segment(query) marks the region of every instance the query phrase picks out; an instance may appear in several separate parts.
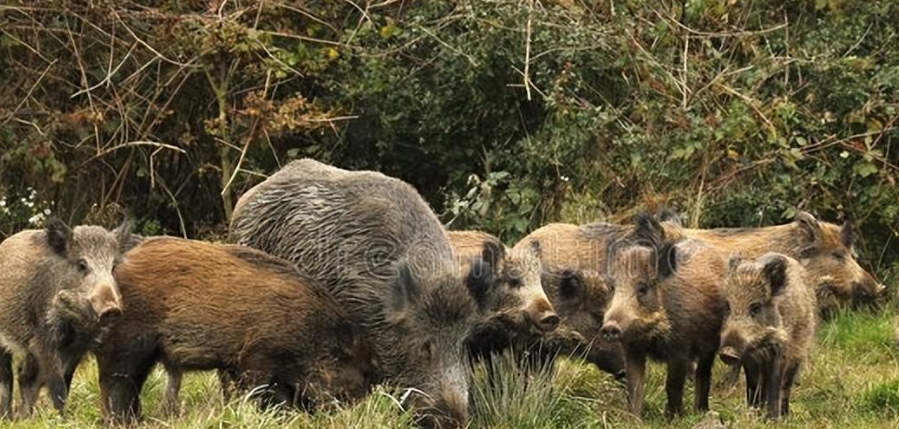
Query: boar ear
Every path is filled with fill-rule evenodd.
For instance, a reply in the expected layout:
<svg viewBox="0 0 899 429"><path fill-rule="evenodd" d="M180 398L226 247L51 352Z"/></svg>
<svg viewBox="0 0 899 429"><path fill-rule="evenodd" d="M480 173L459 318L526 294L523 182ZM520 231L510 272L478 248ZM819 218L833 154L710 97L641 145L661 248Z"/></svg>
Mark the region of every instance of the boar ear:
<svg viewBox="0 0 899 429"><path fill-rule="evenodd" d="M811 214L805 211L801 211L796 215L795 221L800 228L800 230L807 236L808 241L814 243L819 241L821 236L821 228L816 218Z"/></svg>
<svg viewBox="0 0 899 429"><path fill-rule="evenodd" d="M411 305L418 301L420 293L419 287L414 278L408 260L402 259L396 263L396 268L397 272L395 281L393 285L391 297L391 304L394 310L399 311L403 311Z"/></svg>
<svg viewBox="0 0 899 429"><path fill-rule="evenodd" d="M582 296L584 290L583 285L576 271L572 270L564 270L559 275L559 291L560 297L564 300L571 300L576 299Z"/></svg>
<svg viewBox="0 0 899 429"><path fill-rule="evenodd" d="M763 258L763 273L770 283L772 297L780 294L783 290L787 280L786 276L787 262L786 258L778 254L776 255L768 255Z"/></svg>
<svg viewBox="0 0 899 429"><path fill-rule="evenodd" d="M505 246L497 239L492 239L492 238L484 241L481 254L481 258L483 262L490 265L495 268L500 266L505 256Z"/></svg>
<svg viewBox="0 0 899 429"><path fill-rule="evenodd" d="M542 254L542 250L541 245L539 240L533 240L529 243L528 247L533 254L539 258Z"/></svg>
<svg viewBox="0 0 899 429"><path fill-rule="evenodd" d="M72 236L72 231L57 217L53 216L48 219L46 225L46 236L49 247L55 252L60 255L65 255Z"/></svg>
<svg viewBox="0 0 899 429"><path fill-rule="evenodd" d="M131 231L133 228L133 220L130 218L126 218L120 225L113 230L113 234L116 236L118 247L118 253L123 254L138 244L141 237L132 235Z"/></svg>
<svg viewBox="0 0 899 429"><path fill-rule="evenodd" d="M663 208L658 214L658 218L659 222L668 222L681 228L682 224L679 214L674 210L670 208Z"/></svg>
<svg viewBox="0 0 899 429"><path fill-rule="evenodd" d="M665 242L657 251L657 271L660 279L664 279L669 277L677 270L677 247L672 242Z"/></svg>
<svg viewBox="0 0 899 429"><path fill-rule="evenodd" d="M634 222L636 226L633 232L633 238L639 243L648 244L652 247L659 247L665 240L665 236L664 231L659 223L654 217L647 213L641 213L636 216Z"/></svg>
<svg viewBox="0 0 899 429"><path fill-rule="evenodd" d="M847 219L841 227L840 232L840 237L842 242L844 246L851 249L853 246L854 230L852 221Z"/></svg>
<svg viewBox="0 0 899 429"><path fill-rule="evenodd" d="M494 266L481 258L475 257L471 265L471 269L466 278L465 283L471 296L478 306L479 310L483 310L487 306L490 293L494 286Z"/></svg>
<svg viewBox="0 0 899 429"><path fill-rule="evenodd" d="M736 270L743 262L743 257L738 254L737 255L733 255L729 258L728 263L728 273L732 273L736 271Z"/></svg>

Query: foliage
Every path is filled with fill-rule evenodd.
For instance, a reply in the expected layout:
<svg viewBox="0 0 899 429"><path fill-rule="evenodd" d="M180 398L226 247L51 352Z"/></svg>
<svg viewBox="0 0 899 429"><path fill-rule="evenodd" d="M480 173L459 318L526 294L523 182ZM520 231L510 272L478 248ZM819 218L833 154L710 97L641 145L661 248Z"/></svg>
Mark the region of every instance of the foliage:
<svg viewBox="0 0 899 429"><path fill-rule="evenodd" d="M761 225L788 221L800 208L834 221L849 212L862 229L860 250L868 267L880 270L895 264L899 231L899 151L895 146L899 113L899 2L690 0L685 2L524 0L338 2L238 1L87 2L39 0L0 8L0 96L0 184L10 193L31 186L71 220L82 220L94 206L120 205L145 222L157 222L164 232L192 235L223 228L237 195L290 159L310 156L348 168L376 169L412 182L452 227L486 229L511 242L548 221L625 220L636 211L670 206L681 210L691 226ZM7 235L22 224L0 226Z"/></svg>

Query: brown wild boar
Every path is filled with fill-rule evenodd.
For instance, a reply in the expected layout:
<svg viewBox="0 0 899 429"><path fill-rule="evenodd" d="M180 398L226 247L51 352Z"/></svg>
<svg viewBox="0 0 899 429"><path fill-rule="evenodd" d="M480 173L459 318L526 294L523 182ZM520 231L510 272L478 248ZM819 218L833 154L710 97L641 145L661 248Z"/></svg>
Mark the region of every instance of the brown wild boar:
<svg viewBox="0 0 899 429"><path fill-rule="evenodd" d="M110 314L121 309L120 293L112 273L125 244L130 242L128 223L111 232L97 226L78 226L71 230L57 218L49 218L45 230L27 230L11 236L0 244L0 416L12 417L13 355L18 355L22 360L18 375L18 381L21 400L20 413L23 417L30 416L40 390L46 386L54 408L62 415L74 371Z"/></svg>
<svg viewBox="0 0 899 429"><path fill-rule="evenodd" d="M539 332L548 332L553 330L559 325L559 319L545 293L540 280L540 262L535 252L530 249L508 249L495 237L487 233L475 231L448 231L447 234L463 275L467 275L472 269L471 263L479 258L489 263L493 268L493 289L495 297L492 303L493 308L488 309L488 318L502 320L503 325L526 330L532 328Z"/></svg>
<svg viewBox="0 0 899 429"><path fill-rule="evenodd" d="M699 411L708 410L711 373L718 347L726 303L722 293L726 264L717 252L697 240L667 241L659 223L647 215L640 215L636 220L636 226L632 235L610 246L608 272L612 279L613 296L605 314L602 335L609 341L620 341L624 350L629 410L639 417L642 410L646 357L665 362L667 366L666 394L667 400L666 413L669 417L683 413L683 391L685 380L695 361L695 408Z"/></svg>
<svg viewBox="0 0 899 429"><path fill-rule="evenodd" d="M282 403L308 409L332 398L351 399L362 397L368 391L372 366L367 343L355 330L345 313L324 287L300 274L291 263L243 246L221 245L175 238L161 237L147 239L126 253L115 272L122 294L123 312L101 337L94 351L98 364L101 401L106 415L116 421L128 421L140 416L140 390L152 367L159 361L177 381L183 371L218 369L234 373L239 390L257 392L262 404Z"/></svg>
<svg viewBox="0 0 899 429"><path fill-rule="evenodd" d="M454 255L443 226L415 189L400 180L371 171L348 171L306 159L292 162L242 196L235 207L230 233L234 241L288 260L326 287L373 345L379 379L409 392L404 397L410 401L422 426L441 428L464 426L468 420L468 372L464 342L492 299L492 266L477 260L467 277L460 276Z"/></svg>
<svg viewBox="0 0 899 429"><path fill-rule="evenodd" d="M630 227L596 223L582 226L567 224L549 224L534 231L516 244L513 250L520 251L528 249L537 253L542 266L541 281L545 291L561 320L560 328L555 332L545 335L542 341L530 343L529 351L533 353L540 351L542 355L561 354L582 358L620 379L625 374L623 353L619 344L605 341L600 334L606 308L611 296L608 277L605 273L606 261L606 249L609 242L622 235L630 232Z"/></svg>
<svg viewBox="0 0 899 429"><path fill-rule="evenodd" d="M493 268L493 282L494 297L484 316L466 342L469 353L475 359L489 361L492 353L498 353L508 349L514 344L531 337L543 335L554 330L559 325L559 320L543 290L540 280L540 264L536 254L530 250L516 251L508 249L495 237L486 233L473 231L448 231L448 235L462 273L471 272L471 262L480 259L488 261ZM487 368L492 368L488 361Z"/></svg>
<svg viewBox="0 0 899 429"><path fill-rule="evenodd" d="M841 226L817 220L814 216L806 212L799 212L794 222L782 225L751 228L684 229L672 222L662 222L666 233L671 237L683 236L698 239L723 250L727 253L753 259L769 252L781 253L799 261L807 271L810 285L817 291L819 309L825 314L846 303L858 305L869 303L883 296L886 289L858 264L853 246L853 227L849 221Z"/></svg>
<svg viewBox="0 0 899 429"><path fill-rule="evenodd" d="M747 401L750 406L759 407L766 403L768 417L775 420L789 413L789 401L793 381L812 345L817 322L816 298L813 290L806 285L806 272L798 262L784 255L769 252L757 260L731 259L727 275L726 290L729 311L721 336L720 359L728 365L742 365L746 377Z"/></svg>

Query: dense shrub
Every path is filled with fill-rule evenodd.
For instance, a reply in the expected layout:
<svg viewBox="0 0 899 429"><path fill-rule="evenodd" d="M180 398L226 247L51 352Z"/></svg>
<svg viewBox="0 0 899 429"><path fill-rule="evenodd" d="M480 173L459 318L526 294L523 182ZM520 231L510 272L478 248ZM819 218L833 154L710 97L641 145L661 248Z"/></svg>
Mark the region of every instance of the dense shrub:
<svg viewBox="0 0 899 429"><path fill-rule="evenodd" d="M128 208L152 231L194 235L224 226L238 194L291 158L310 156L345 167L377 169L414 183L453 227L488 229L511 242L547 221L623 220L638 210L676 206L692 226L753 225L784 222L802 208L834 221L849 212L863 229L861 249L869 266L883 270L896 260L899 229L899 148L894 144L899 136L899 2L686 0L682 2L506 0L335 2L157 0L152 2L37 0L2 8L0 17L0 195L11 201L27 195L29 185L57 211L76 221L112 204ZM0 212L0 230L4 235L27 225L29 218L11 218Z"/></svg>

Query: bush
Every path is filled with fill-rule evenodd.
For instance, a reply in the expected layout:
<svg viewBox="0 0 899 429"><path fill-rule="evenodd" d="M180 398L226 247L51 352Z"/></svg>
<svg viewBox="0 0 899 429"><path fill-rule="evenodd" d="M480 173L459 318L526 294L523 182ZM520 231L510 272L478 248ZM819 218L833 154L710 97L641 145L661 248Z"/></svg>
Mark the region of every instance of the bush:
<svg viewBox="0 0 899 429"><path fill-rule="evenodd" d="M899 151L895 147L899 100L899 49L896 44L899 5L895 2L803 1L799 2L704 0L681 2L597 2L494 0L383 2L359 9L351 2L309 2L299 6L269 1L226 2L220 10L208 10L205 2L157 1L144 8L129 2L38 1L9 6L0 18L0 79L9 83L0 92L0 181L10 194L31 186L71 220L82 220L93 207L116 203L167 231L193 235L225 225L237 195L292 158L314 157L343 167L377 169L413 183L452 227L487 229L510 243L548 221L624 220L639 210L672 206L683 212L689 225L709 226L773 224L787 221L800 209L833 221L850 212L862 230L859 248L869 268L895 273L899 216ZM5 223L0 226L5 235L24 225Z"/></svg>

